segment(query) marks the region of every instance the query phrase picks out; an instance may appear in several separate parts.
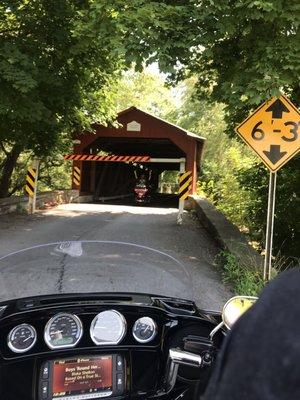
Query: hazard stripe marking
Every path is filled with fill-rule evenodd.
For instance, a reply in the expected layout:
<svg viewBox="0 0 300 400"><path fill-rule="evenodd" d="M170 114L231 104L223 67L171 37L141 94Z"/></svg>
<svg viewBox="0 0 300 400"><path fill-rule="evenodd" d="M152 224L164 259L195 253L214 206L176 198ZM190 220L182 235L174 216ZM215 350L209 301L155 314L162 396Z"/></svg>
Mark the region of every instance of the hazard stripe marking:
<svg viewBox="0 0 300 400"><path fill-rule="evenodd" d="M35 169L34 169L30 167L28 169L28 174L30 174L33 178L34 180L36 176L36 172Z"/></svg>
<svg viewBox="0 0 300 400"><path fill-rule="evenodd" d="M34 189L35 183L31 178L30 175L27 175L26 180Z"/></svg>
<svg viewBox="0 0 300 400"><path fill-rule="evenodd" d="M80 184L81 175L81 171L79 167L75 166L74 165L73 174L73 181L76 186L79 186Z"/></svg>
<svg viewBox="0 0 300 400"><path fill-rule="evenodd" d="M111 155L107 156L91 155L80 155L73 154L69 155L65 155L64 158L65 160L86 161L99 161L120 162L127 162L125 161L134 162L149 162L151 158L150 156L127 156Z"/></svg>
<svg viewBox="0 0 300 400"><path fill-rule="evenodd" d="M192 178L189 176L187 177L183 180L180 182L180 187L182 187L187 183L185 182L191 181Z"/></svg>
<svg viewBox="0 0 300 400"><path fill-rule="evenodd" d="M27 172L26 179L26 183L24 188L26 193L31 197L35 196L34 195L35 185L36 173L36 169L29 167Z"/></svg>
<svg viewBox="0 0 300 400"><path fill-rule="evenodd" d="M179 198L182 200L186 200L188 198L189 194L189 192L187 192Z"/></svg>
<svg viewBox="0 0 300 400"><path fill-rule="evenodd" d="M190 189L192 182L192 173L191 171L187 171L183 173L182 173L179 178L179 196L180 200L186 200L189 195Z"/></svg>
<svg viewBox="0 0 300 400"><path fill-rule="evenodd" d="M191 179L186 182L185 183L183 186L180 186L179 192L181 195L181 193L186 191L186 189L188 189L191 183Z"/></svg>
<svg viewBox="0 0 300 400"><path fill-rule="evenodd" d="M191 175L191 171L187 171L187 172L181 174L179 180L180 183L185 180L185 179Z"/></svg>
<svg viewBox="0 0 300 400"><path fill-rule="evenodd" d="M34 191L28 186L25 186L25 191L32 197L34 195Z"/></svg>

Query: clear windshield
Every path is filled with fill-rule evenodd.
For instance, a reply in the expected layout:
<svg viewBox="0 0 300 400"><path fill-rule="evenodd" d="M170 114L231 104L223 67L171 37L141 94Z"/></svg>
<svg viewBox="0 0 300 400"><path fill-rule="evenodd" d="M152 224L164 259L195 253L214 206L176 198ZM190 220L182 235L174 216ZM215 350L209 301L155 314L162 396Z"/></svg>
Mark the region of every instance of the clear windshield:
<svg viewBox="0 0 300 400"><path fill-rule="evenodd" d="M0 258L0 301L43 294L72 293L105 292L135 292L156 294L195 300L195 295L193 285L193 280L188 271L183 264L170 255L154 249L129 243L106 241L74 241L53 243L22 250Z"/></svg>

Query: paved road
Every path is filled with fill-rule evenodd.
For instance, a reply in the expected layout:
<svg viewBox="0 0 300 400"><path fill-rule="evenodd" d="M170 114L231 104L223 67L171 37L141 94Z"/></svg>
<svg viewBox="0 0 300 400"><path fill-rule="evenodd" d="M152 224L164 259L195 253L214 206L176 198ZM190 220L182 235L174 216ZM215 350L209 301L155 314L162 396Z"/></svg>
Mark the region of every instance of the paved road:
<svg viewBox="0 0 300 400"><path fill-rule="evenodd" d="M40 293L86 291L141 291L181 297L195 300L200 307L212 309L219 309L226 299L230 297L230 291L224 287L216 270L212 265L218 250L215 244L191 214L185 213L184 222L180 227L176 223L177 210L173 208L139 207L111 204L67 204L39 212L33 216L0 216L0 257L11 252L36 245L64 241L70 242L58 249L57 245L47 250L42 254L41 249L37 250L34 262L29 263L29 255L18 255L13 267L8 268L5 260L0 263L0 297L4 292L14 296ZM92 241L106 241L96 246L90 243L73 243L87 240ZM76 257L89 250L89 268L84 257ZM57 251L64 255L51 266L53 255L57 256ZM123 245L124 241L141 247ZM113 244L109 241L123 242L121 244ZM158 251L149 251L149 247Z"/></svg>

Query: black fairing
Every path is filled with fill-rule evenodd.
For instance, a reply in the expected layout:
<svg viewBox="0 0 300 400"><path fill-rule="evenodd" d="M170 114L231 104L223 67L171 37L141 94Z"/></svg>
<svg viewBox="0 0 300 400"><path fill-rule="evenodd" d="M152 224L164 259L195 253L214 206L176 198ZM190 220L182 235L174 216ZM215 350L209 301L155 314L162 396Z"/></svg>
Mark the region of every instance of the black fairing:
<svg viewBox="0 0 300 400"><path fill-rule="evenodd" d="M159 297L146 294L114 293L71 294L35 297L8 301L0 304L0 398L7 400L41 400L40 385L40 373L42 364L47 361L80 356L112 355L121 355L125 362L125 383L123 395L107 398L138 399L154 398L169 399L196 399L204 391L212 369L214 358L223 336L216 337L214 344L209 341L209 333L220 322L220 314L199 310L193 302L165 297ZM83 336L75 348L50 350L44 340L44 329L48 319L60 312L76 314L83 323ZM127 331L122 341L116 346L96 346L90 338L89 329L92 320L99 312L110 309L117 310L125 317L127 324ZM206 360L201 369L180 366L175 386L169 394L166 390L166 372L169 348L175 348L199 354ZM37 342L27 353L18 354L11 351L7 344L7 337L12 328L23 323L28 323L37 330ZM149 316L157 323L157 335L151 342L143 344L136 341L131 333L135 321L142 316Z"/></svg>

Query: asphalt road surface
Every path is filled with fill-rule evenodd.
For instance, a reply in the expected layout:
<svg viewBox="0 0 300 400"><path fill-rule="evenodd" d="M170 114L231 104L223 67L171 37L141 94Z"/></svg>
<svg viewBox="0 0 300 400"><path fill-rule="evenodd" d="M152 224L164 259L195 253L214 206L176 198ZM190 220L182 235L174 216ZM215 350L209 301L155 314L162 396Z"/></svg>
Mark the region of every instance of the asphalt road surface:
<svg viewBox="0 0 300 400"><path fill-rule="evenodd" d="M202 308L218 310L231 295L229 289L224 286L213 264L219 250L214 242L192 214L185 212L183 224L179 227L176 223L177 213L176 208L160 207L146 207L116 204L68 204L37 212L34 216L16 215L0 215L0 258L7 254L29 247L50 243L65 242L61 245L57 244L17 254L13 258L0 259L0 299L19 297L44 293L120 291L145 292L179 297L193 300Z"/></svg>

